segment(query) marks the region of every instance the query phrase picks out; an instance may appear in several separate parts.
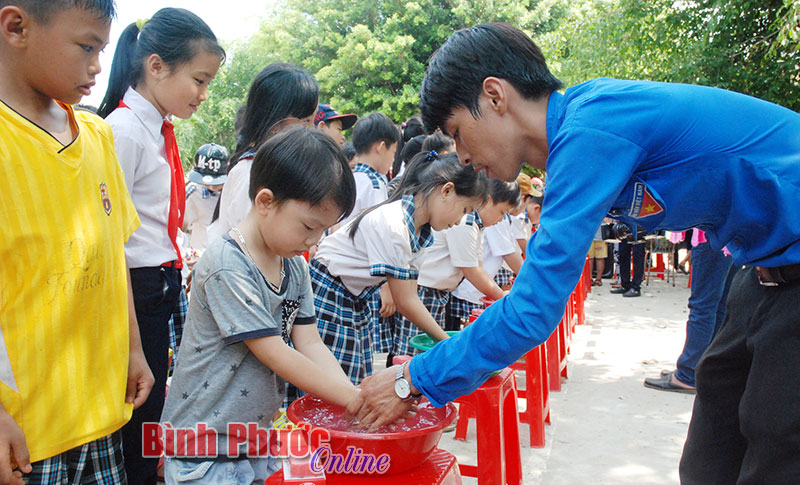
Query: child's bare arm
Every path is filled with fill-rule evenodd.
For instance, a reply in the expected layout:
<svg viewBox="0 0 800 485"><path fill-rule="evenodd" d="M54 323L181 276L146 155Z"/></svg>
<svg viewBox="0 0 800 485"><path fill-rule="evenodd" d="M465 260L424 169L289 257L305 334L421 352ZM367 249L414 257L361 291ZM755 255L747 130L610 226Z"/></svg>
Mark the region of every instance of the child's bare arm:
<svg viewBox="0 0 800 485"><path fill-rule="evenodd" d="M391 277L387 277L389 287L395 300L395 304L399 312L419 328L437 341L443 340L449 337L432 316L428 310L420 300L417 291L417 284L416 280L402 280Z"/></svg>
<svg viewBox="0 0 800 485"><path fill-rule="evenodd" d="M321 339L316 325L294 325L292 329L292 342L295 349L313 362L332 379L342 379L345 383L350 383L349 379L342 369L339 363Z"/></svg>
<svg viewBox="0 0 800 485"><path fill-rule="evenodd" d="M320 366L301 353L285 344L280 336L270 336L244 341L254 355L265 365L286 380L306 392L311 393L325 400L346 407L352 413L355 413L350 409L360 401L359 391L351 383L339 378L335 379L329 379L329 372L324 371ZM356 408L360 408L360 403Z"/></svg>
<svg viewBox="0 0 800 485"><path fill-rule="evenodd" d="M22 475L20 471L12 471L12 458L23 473L29 473L33 470L30 462L30 458L25 437L23 432L11 415L0 405L0 483L5 484L23 484Z"/></svg>
<svg viewBox="0 0 800 485"><path fill-rule="evenodd" d="M488 297L496 300L502 298L506 293L501 289L490 275L486 271L480 263L475 267L466 267L460 268L462 271L465 277L475 288Z"/></svg>
<svg viewBox="0 0 800 485"><path fill-rule="evenodd" d="M515 252L510 254L503 256L504 261L507 263L512 272L518 275L523 263L523 259L520 252Z"/></svg>

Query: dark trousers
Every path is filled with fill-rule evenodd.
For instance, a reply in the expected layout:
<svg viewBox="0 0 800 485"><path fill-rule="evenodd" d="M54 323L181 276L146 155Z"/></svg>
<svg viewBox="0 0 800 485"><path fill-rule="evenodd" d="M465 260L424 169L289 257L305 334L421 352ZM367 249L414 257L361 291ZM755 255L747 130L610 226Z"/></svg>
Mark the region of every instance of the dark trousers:
<svg viewBox="0 0 800 485"><path fill-rule="evenodd" d="M726 312L726 304L732 278L734 272L731 258L724 255L722 251L711 249L709 242L704 242L695 247L692 252L692 268L691 291L689 299L689 315L687 323L685 344L677 363L675 377L682 382L691 386L695 386L695 370L697 363L709 345L724 320Z"/></svg>
<svg viewBox="0 0 800 485"><path fill-rule="evenodd" d="M800 346L800 281L772 288L759 285L754 268L746 268L733 279L725 322L698 364L696 375L697 396L680 466L680 476L682 484L777 484L800 483Z"/></svg>
<svg viewBox="0 0 800 485"><path fill-rule="evenodd" d="M160 267L130 269L135 309L144 353L155 379L155 383L147 401L140 407L134 411L131 419L122 429L124 458L128 482L132 485L156 483L158 458L142 458L142 424L146 422L159 422L165 399L166 382L168 373L169 321L173 311L176 307L181 289L181 277L179 269Z"/></svg>
<svg viewBox="0 0 800 485"><path fill-rule="evenodd" d="M631 244L624 240L618 244L618 258L620 269L620 276L622 287L626 290L632 288L640 291L644 273L645 244ZM631 280L631 251L633 254L633 280Z"/></svg>

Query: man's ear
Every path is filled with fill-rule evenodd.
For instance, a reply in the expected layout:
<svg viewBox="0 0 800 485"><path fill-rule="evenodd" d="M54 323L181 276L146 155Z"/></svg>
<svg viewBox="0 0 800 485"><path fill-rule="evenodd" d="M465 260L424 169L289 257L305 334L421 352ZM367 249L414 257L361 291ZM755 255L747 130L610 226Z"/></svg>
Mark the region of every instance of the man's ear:
<svg viewBox="0 0 800 485"><path fill-rule="evenodd" d="M491 76L484 79L481 92L481 97L483 97L486 102L488 107L493 110L499 115L504 114L508 108L508 94L507 90L508 82L496 77Z"/></svg>
<svg viewBox="0 0 800 485"><path fill-rule="evenodd" d="M6 43L16 48L24 48L27 44L31 24L33 21L30 15L24 10L14 5L3 7L0 11L0 35Z"/></svg>

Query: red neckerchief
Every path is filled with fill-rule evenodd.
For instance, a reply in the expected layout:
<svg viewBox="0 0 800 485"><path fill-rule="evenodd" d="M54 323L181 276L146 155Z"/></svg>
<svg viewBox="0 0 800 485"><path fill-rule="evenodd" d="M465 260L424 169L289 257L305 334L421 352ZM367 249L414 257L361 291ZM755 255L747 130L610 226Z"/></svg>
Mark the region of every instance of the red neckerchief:
<svg viewBox="0 0 800 485"><path fill-rule="evenodd" d="M164 139L166 153L171 175L170 202L168 217L168 234L176 253L176 257L173 267L180 269L182 266L182 260L181 251L177 243L177 233L183 222L185 206L184 174L175 136L174 131L173 124L168 121L163 120L161 132ZM130 109L121 99L119 107Z"/></svg>

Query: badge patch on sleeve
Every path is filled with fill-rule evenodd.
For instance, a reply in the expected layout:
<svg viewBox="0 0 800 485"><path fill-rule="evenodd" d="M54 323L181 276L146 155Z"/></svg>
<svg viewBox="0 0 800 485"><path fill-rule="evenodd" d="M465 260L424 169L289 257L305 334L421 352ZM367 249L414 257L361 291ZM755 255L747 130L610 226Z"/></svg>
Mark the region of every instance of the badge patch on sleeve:
<svg viewBox="0 0 800 485"><path fill-rule="evenodd" d="M107 215L110 215L111 211L111 202L109 196L108 189L105 183L100 183L100 191L102 203L104 209Z"/></svg>
<svg viewBox="0 0 800 485"><path fill-rule="evenodd" d="M636 182L634 186L634 195L629 214L631 217L642 218L654 215L663 212L663 208L649 192L646 185L641 182Z"/></svg>

